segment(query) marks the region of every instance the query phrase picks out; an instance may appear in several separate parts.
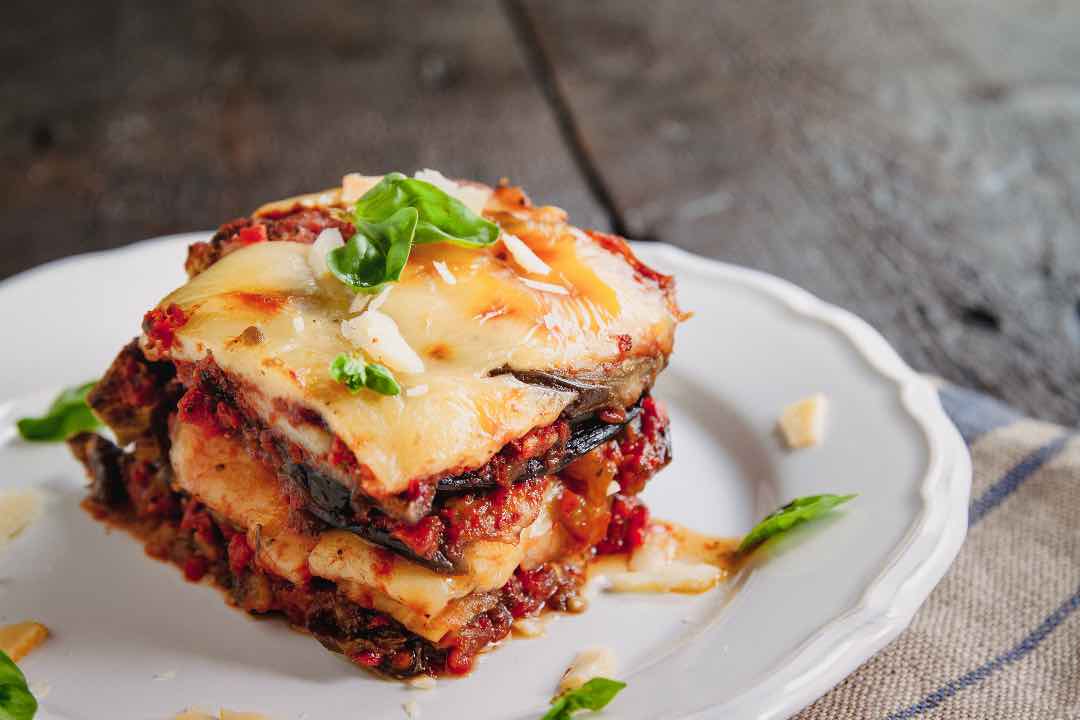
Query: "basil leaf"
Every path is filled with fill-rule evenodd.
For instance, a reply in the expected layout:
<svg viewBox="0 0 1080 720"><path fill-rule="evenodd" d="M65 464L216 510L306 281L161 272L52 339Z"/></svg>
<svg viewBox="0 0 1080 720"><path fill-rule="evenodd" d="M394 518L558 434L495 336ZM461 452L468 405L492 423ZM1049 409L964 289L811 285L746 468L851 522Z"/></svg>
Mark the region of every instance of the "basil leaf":
<svg viewBox="0 0 1080 720"><path fill-rule="evenodd" d="M330 251L326 257L327 266L335 276L355 290L368 293L377 292L384 283L398 280L410 254L417 227L418 211L411 207L403 207L376 221L356 220L356 232L344 246Z"/></svg>
<svg viewBox="0 0 1080 720"><path fill-rule="evenodd" d="M761 520L742 540L736 552L745 553L751 551L769 539L786 531L797 524L813 519L854 498L855 494L845 495L823 494L794 499Z"/></svg>
<svg viewBox="0 0 1080 720"><path fill-rule="evenodd" d="M401 392L400 386L389 369L379 363L366 363L361 359L342 353L337 356L332 362L329 371L331 378L343 384L354 394L365 388L384 395L395 396Z"/></svg>
<svg viewBox="0 0 1080 720"><path fill-rule="evenodd" d="M580 687L562 695L553 701L551 707L541 720L569 720L574 712L580 710L598 711L606 707L619 692L626 687L626 683L605 678L597 677L590 680Z"/></svg>
<svg viewBox="0 0 1080 720"><path fill-rule="evenodd" d="M402 207L413 207L419 212L419 218L414 241L418 244L445 242L465 247L473 248L489 246L498 239L500 232L497 226L474 213L463 204L436 186L421 180L408 178L403 174L394 172L387 175L356 202L353 212L356 222L381 222Z"/></svg>
<svg viewBox="0 0 1080 720"><path fill-rule="evenodd" d="M400 387L390 370L380 364L374 363L367 364L366 386L370 389L381 394L389 396L397 396L401 391Z"/></svg>
<svg viewBox="0 0 1080 720"><path fill-rule="evenodd" d="M86 398L97 382L92 381L82 385L62 391L53 402L44 416L20 418L17 422L17 427L21 436L26 440L45 442L62 441L79 432L95 429L101 424L86 403Z"/></svg>
<svg viewBox="0 0 1080 720"><path fill-rule="evenodd" d="M331 378L345 386L354 393L358 392L366 386L366 362L343 353L337 356L331 363L329 371Z"/></svg>
<svg viewBox="0 0 1080 720"><path fill-rule="evenodd" d="M0 720L31 720L37 712L37 701L29 691L25 677L21 671L5 652L0 651Z"/></svg>

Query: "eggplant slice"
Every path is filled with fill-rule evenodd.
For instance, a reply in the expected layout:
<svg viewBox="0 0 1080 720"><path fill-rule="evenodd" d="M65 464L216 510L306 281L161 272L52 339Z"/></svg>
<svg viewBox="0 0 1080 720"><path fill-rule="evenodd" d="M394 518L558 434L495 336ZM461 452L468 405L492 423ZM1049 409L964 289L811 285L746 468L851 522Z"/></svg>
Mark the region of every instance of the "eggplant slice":
<svg viewBox="0 0 1080 720"><path fill-rule="evenodd" d="M618 435L628 423L634 420L641 412L640 403L627 410L624 422L613 424L592 417L572 423L570 436L558 460L553 463L542 457L532 458L526 461L521 472L511 480L516 483L543 475L552 474L561 470L582 456ZM438 492L458 492L495 487L497 483L486 473L479 471L467 471L456 476L441 478L438 485Z"/></svg>
<svg viewBox="0 0 1080 720"><path fill-rule="evenodd" d="M348 531L411 560L442 573L454 573L457 569L453 562L440 550L427 557L418 555L407 545L387 531L369 524L357 524L351 491L332 478L307 465L291 464L285 468L285 472L307 490L310 500L305 509L313 516L332 527ZM529 459L513 479L514 483L557 472L600 445L612 439L641 413L640 403L627 410L625 422L613 424L591 417L572 423L569 439L555 463L548 457ZM438 493L454 493L493 488L496 484L488 474L478 471L468 471L460 475L439 479Z"/></svg>

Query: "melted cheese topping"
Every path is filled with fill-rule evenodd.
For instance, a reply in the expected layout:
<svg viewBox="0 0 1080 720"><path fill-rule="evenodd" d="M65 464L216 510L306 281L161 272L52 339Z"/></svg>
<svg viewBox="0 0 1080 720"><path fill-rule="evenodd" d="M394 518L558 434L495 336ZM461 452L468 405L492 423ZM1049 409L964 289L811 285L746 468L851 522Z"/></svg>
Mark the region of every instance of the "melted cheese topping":
<svg viewBox="0 0 1080 720"><path fill-rule="evenodd" d="M353 317L354 294L334 277L316 276L309 262L309 246L286 242L263 242L232 252L163 300L160 307L178 304L191 318L177 331L174 359L195 361L211 355L221 367L247 381L264 395L267 418L292 438L316 452L325 452L330 439L316 437L312 427L295 428L269 410L278 398L314 409L367 469L362 489L375 498L402 492L411 480L481 466L508 442L554 421L575 397L570 393L522 383L509 374L491 375L497 369L562 371L570 375L599 370L628 357L670 353L677 318L667 297L655 283L638 277L627 259L559 220L560 213L546 207L509 213L492 200L488 216L512 226L515 233L551 270L544 280L567 290L563 295L523 284L519 267L498 243L486 249L467 249L446 244L416 245L401 278L378 310L394 320L403 339L423 360L423 372L397 374L404 386L426 385L426 393L388 397L365 391L354 395L328 376L328 366L339 353L357 351L341 331L342 321ZM251 325L261 330L262 342L250 345L236 340ZM457 279L453 285L444 281L440 267Z"/></svg>

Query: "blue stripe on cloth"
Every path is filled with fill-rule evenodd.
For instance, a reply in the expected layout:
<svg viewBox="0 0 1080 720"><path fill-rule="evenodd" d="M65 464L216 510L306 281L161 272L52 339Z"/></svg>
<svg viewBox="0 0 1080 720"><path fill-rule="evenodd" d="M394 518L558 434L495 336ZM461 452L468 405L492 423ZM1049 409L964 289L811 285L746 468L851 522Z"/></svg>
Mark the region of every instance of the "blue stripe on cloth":
<svg viewBox="0 0 1080 720"><path fill-rule="evenodd" d="M966 443L970 445L980 436L990 431L1021 419L1021 415L1001 402L982 394L969 390L952 386L944 386L939 392L940 399L946 412L957 427Z"/></svg>
<svg viewBox="0 0 1080 720"><path fill-rule="evenodd" d="M1008 471L1003 477L992 485L969 505L969 527L974 525L1011 495L1029 478L1062 450L1072 435L1064 434L1040 447L1025 457Z"/></svg>
<svg viewBox="0 0 1080 720"><path fill-rule="evenodd" d="M963 690L976 685L1001 669L1020 660L1034 650L1080 606L1080 587L1044 620L1041 624L1025 637L1015 646L972 671L946 684L916 703L889 716L886 720L905 720L916 717L934 709Z"/></svg>

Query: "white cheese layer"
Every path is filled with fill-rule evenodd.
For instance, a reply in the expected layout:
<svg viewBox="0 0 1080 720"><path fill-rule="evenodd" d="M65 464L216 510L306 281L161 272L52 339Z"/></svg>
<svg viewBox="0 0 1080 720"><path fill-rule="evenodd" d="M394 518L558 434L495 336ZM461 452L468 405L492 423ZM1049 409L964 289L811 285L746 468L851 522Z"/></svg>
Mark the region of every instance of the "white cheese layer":
<svg viewBox="0 0 1080 720"><path fill-rule="evenodd" d="M527 556L542 563L562 551L561 547L541 540L550 533L535 530L552 525L547 506L533 524L523 530L518 544L477 540L464 550L464 574L443 575L391 553L345 531L327 531L316 537L305 536L288 528L289 504L275 475L268 467L252 458L237 441L221 436L209 436L195 426L177 422L173 429L170 456L177 486L246 531L249 544L256 549L256 562L263 568L298 585L312 575L334 581L354 602L386 612L412 631L435 642L476 615L476 601L485 599L474 595L501 588ZM548 503L554 502L556 492L549 493Z"/></svg>
<svg viewBox="0 0 1080 720"><path fill-rule="evenodd" d="M526 221L497 211L488 215L511 223L517 237L551 270L544 280L566 291L564 295L524 284L518 265L498 243L482 250L439 244L415 246L400 280L378 308L399 329L401 339L423 362L407 364L407 385L426 385L426 393L388 397L365 390L355 395L329 377L328 368L338 353L356 353L357 347L341 331L343 321L352 320L355 295L334 277L313 271L309 246L287 242L263 242L229 254L164 299L159 306L179 305L191 319L177 331L172 359L194 361L209 357L263 395L267 409L278 399L315 410L368 470L360 484L367 494L380 498L406 490L411 480L481 466L506 444L536 427L552 423L575 397L570 393L521 383L508 374L490 375L498 369L592 372L633 356L669 354L677 321L666 294L653 282L641 278L626 258L563 223ZM268 411L266 419L309 449L325 451L330 441L314 438L310 428L290 428L286 419ZM235 341L250 326L260 329L262 341L254 344ZM456 279L450 284L435 263Z"/></svg>

